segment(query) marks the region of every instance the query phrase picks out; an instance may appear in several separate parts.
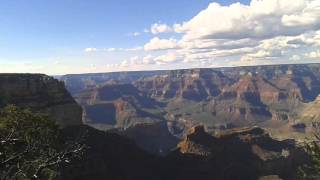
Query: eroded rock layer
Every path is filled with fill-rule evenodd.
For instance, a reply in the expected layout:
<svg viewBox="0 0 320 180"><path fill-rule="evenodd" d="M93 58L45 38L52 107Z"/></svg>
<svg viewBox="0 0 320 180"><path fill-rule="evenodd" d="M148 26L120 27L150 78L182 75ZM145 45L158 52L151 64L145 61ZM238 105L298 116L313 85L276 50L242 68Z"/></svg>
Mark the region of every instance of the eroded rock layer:
<svg viewBox="0 0 320 180"><path fill-rule="evenodd" d="M0 106L2 107L9 104L13 104L25 108L30 108L33 110L42 112L48 114L50 118L54 120L62 126L77 125L82 124L82 109L75 101L69 93L65 88L64 84L53 78L45 75L39 74L0 74Z"/></svg>

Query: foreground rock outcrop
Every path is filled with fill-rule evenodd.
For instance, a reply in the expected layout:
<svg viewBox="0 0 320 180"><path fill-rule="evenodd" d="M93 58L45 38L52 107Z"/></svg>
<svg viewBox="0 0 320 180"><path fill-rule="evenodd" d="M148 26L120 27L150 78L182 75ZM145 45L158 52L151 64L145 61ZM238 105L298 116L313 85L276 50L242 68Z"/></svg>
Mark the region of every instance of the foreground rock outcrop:
<svg viewBox="0 0 320 180"><path fill-rule="evenodd" d="M87 126L72 126L64 129L64 136L67 138L77 138L80 134L85 136L85 138L82 142L87 146L87 148L83 155L83 158L73 162L70 166L60 170L62 176L61 179L66 180L98 180L102 179L123 180L161 179L154 176L157 170L155 162L157 162L157 157L148 153L137 147L133 141L114 133L108 133L91 128Z"/></svg>
<svg viewBox="0 0 320 180"><path fill-rule="evenodd" d="M163 157L152 155L142 150L132 141L117 134L99 131L85 126L71 127L65 129L66 136L76 136L80 132L87 132L85 143L89 146L83 159L76 162L69 168L62 170L63 178L68 180L77 179L104 179L139 180L149 179L158 180L192 180L196 179L207 180L217 179L222 180L255 180L260 178L277 177L284 179L295 179L296 172L298 167L307 162L307 157L305 153L291 142L273 140L263 129L257 128L239 129L217 136L212 136L206 132L202 126L195 127L185 139L180 142L176 150Z"/></svg>
<svg viewBox="0 0 320 180"><path fill-rule="evenodd" d="M39 74L0 74L0 107L2 107L9 104L13 104L23 108L30 108L35 111L39 111L45 113L47 113L49 117L57 122L60 126L78 125L82 124L82 109L75 101L65 88L63 83L51 77L45 75Z"/></svg>
<svg viewBox="0 0 320 180"><path fill-rule="evenodd" d="M177 179L192 179L188 177L199 178L196 174L207 174L199 179L258 179L265 176L280 177L284 179L296 179L295 174L298 167L308 161L308 157L303 150L296 147L293 142L275 140L270 137L267 132L259 128L253 128L235 129L229 132L215 136L208 135L202 126L198 126L193 129L186 139L179 143L176 154L168 158L174 158L179 157L186 161L183 168L179 170L179 175L177 175Z"/></svg>

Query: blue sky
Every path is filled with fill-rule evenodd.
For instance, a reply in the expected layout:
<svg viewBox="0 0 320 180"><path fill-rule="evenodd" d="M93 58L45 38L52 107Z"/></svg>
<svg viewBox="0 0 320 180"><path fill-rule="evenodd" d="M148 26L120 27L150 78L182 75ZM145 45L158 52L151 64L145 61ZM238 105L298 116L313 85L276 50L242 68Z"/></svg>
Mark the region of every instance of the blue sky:
<svg viewBox="0 0 320 180"><path fill-rule="evenodd" d="M256 59L264 57L264 64L279 57L281 63L286 62L290 59L301 60L301 53L313 57L311 61L315 61L319 54L317 43L319 28L317 22L304 23L292 26L288 24L291 28L296 28L297 32L287 34L282 32L272 32L277 36L271 36L258 34L257 37L250 37L242 31L250 32L251 28L237 31L238 27L232 23L237 20L237 16L243 17L239 23L248 23L253 19L259 23L259 19L251 15L243 22L242 21L248 13L243 11L253 12L260 7L267 6L271 7L270 13L276 13L279 9L273 11L273 6L269 3L255 5L249 1L241 1L235 5L237 1L181 0L170 1L168 0L154 1L140 0L136 1L122 0L56 0L52 1L46 0L3 0L0 7L0 72L37 72L51 74L60 74L111 71L182 68L206 66L238 65L242 65L240 59L247 65L249 60L244 60L245 54L253 54L254 50L262 53L250 56L250 63ZM302 35L316 41L300 48L272 49L259 49L266 40L272 40L276 38L284 37L292 41ZM281 13L282 18L303 12L303 8L318 8L318 4L314 5L303 4L299 7L293 7L293 11ZM253 50L243 51L246 47L227 47L222 44L239 43L243 41L257 48ZM189 44L196 42L201 48L207 43L215 44L219 43L219 47L211 45L205 48L207 53L200 52L199 48ZM230 30L226 29L226 26L230 27L235 35L230 36ZM209 4L219 4L219 6L208 8ZM309 29L300 30L302 25ZM200 11L206 11L205 15L201 15ZM219 23L220 17L226 20ZM151 49L145 47L149 42ZM233 54L230 50L241 52ZM286 24L280 27L286 30ZM266 24L262 18L261 24ZM317 13L315 19L319 21ZM153 32L152 25L157 32ZM244 34L238 38L237 34ZM286 55L283 51L290 51ZM261 27L265 30L270 27ZM261 64L260 60L255 64ZM224 21L228 24L223 26ZM303 0L294 0L303 2Z"/></svg>

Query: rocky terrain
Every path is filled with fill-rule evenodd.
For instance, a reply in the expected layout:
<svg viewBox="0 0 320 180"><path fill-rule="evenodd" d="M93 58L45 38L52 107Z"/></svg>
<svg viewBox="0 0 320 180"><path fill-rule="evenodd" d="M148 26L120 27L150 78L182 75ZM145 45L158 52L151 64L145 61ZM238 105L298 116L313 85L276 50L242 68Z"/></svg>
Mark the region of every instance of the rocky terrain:
<svg viewBox="0 0 320 180"><path fill-rule="evenodd" d="M281 139L291 138L302 139L309 134L313 122L318 120L315 114L311 120L308 116L311 107L317 107L316 100L320 92L320 64L303 64L299 65L278 65L208 69L195 69L147 72L133 72L94 74L72 75L62 76L61 80L65 82L66 87L79 104L84 108L83 118L85 123L96 128L104 130L114 128L125 129L139 124L148 123L167 122L169 131L175 136L180 138L185 136L188 129L199 124L205 125L210 132L222 132L231 128L253 126L257 126L269 129L273 135Z"/></svg>
<svg viewBox="0 0 320 180"><path fill-rule="evenodd" d="M257 127L249 128L234 129L224 133L214 136L207 134L203 126L198 126L191 129L191 131L184 140L181 141L178 145L178 154L185 156L201 157L202 164L202 168L208 171L213 171L211 176L215 179L258 179L265 176L275 175L281 178L290 179L294 179L294 174L292 170L296 168L296 165L304 162L307 158L301 150L295 148L294 142L286 141L278 141L271 138L267 132L262 129ZM182 176L188 177L193 175L185 171ZM210 178L204 177L205 180ZM192 166L188 164L187 166Z"/></svg>
<svg viewBox="0 0 320 180"><path fill-rule="evenodd" d="M85 158L76 162L68 168L62 170L63 178L68 180L77 179L113 179L130 180L153 179L169 180L173 179L178 180L200 179L205 180L210 179L239 180L243 179L254 180L265 177L289 179L294 179L296 175L297 169L300 165L306 163L308 158L304 152L300 149L295 147L294 142L273 140L263 129L257 128L253 128L233 130L219 136L214 136L207 134L202 126L197 126L190 131L186 138L181 141L177 147L167 155L162 157L149 154L137 147L134 142L116 134L103 132L88 127L82 126L65 129L67 136L72 136L84 130L87 132L86 144L90 147L85 154Z"/></svg>
<svg viewBox="0 0 320 180"><path fill-rule="evenodd" d="M99 179L132 180L151 179L158 180L218 179L229 180L246 179L250 180L274 178L295 179L298 167L309 162L308 156L297 146L295 140L287 140L281 141L271 138L270 133L259 127L242 128L224 127L224 131L218 131L207 124L194 126L195 120L191 119L185 119L184 115L178 115L167 111L176 103L186 103L185 106L196 107L202 103L204 111L212 101L224 101L224 93L232 91L236 86L239 90L231 99L245 101L250 108L261 104L251 104L251 99L246 99L245 93L265 89L260 86L272 88L250 75L230 83L230 77L219 82L227 87L219 88L218 94L207 95L206 100L202 99L203 93L197 90L198 98L192 100L181 94L175 94L178 96L164 97L160 94L159 99L157 93L152 95L152 89L141 90L137 84L140 79L131 84L109 83L86 89L79 94L77 100L85 108L93 108L93 112L89 114L89 120L85 119L85 123L94 125L96 118L101 118L99 123L118 128L107 132L98 130L82 124L81 115L87 115L87 109L82 113L81 109L65 89L64 84L46 75L16 74L2 74L0 77L1 107L10 104L46 113L59 124L63 127L61 136L67 139L76 139L83 135L81 142L87 146L81 157L67 166L58 168L62 179ZM311 101L304 99L302 95L297 101L305 106L301 111L310 115L311 119L317 119L318 99ZM292 128L299 129L305 122L291 124ZM189 116L200 110L191 108ZM238 121L248 121L244 117ZM261 97L261 103L267 105ZM274 119L264 121L279 121Z"/></svg>
<svg viewBox="0 0 320 180"><path fill-rule="evenodd" d="M118 72L108 73L86 74L77 74L65 75L61 77L57 77L61 80L65 82L68 87L68 91L72 94L75 94L80 92L88 88L93 87L94 87L99 84L99 85L109 83L115 82L130 83L142 77L146 76L150 76L159 75L166 72L162 71L144 71L142 72Z"/></svg>
<svg viewBox="0 0 320 180"><path fill-rule="evenodd" d="M13 104L23 108L30 108L35 111L39 111L48 114L50 118L54 119L59 124L62 126L77 125L83 124L81 118L82 111L81 107L78 105L69 93L65 88L63 83L51 77L45 75L39 74L0 74L0 107L2 107L9 104Z"/></svg>
<svg viewBox="0 0 320 180"><path fill-rule="evenodd" d="M137 88L130 84L110 84L104 85L98 88L92 88L85 90L77 95L76 98L78 103L83 105L84 113L84 119L85 123L91 124L104 125L108 125L114 127L126 128L134 125L140 123L157 122L165 119L162 116L154 113L149 112L145 109L156 109L161 104L150 98L141 94Z"/></svg>

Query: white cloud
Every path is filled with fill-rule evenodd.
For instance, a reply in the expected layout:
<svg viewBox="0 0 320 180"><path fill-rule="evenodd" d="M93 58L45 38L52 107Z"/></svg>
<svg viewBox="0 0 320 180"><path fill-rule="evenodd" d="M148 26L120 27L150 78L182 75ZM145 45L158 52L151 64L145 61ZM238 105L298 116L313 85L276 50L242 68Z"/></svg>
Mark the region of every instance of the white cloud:
<svg viewBox="0 0 320 180"><path fill-rule="evenodd" d="M269 59L275 60L280 59L285 56L291 60L293 50L305 48L309 48L312 46L320 46L320 0L294 0L290 1L284 0L252 0L250 4L246 5L239 3L234 3L227 6L223 6L217 3L212 3L204 10L187 22L175 24L171 27L163 23L161 32L171 32L182 33L181 40L153 38L144 47L145 51L166 50L176 51L175 53L185 58L185 61L193 62L198 60L213 59L220 57L224 57L239 56L254 61ZM158 29L161 25L157 23L154 27L154 33L159 33Z"/></svg>
<svg viewBox="0 0 320 180"><path fill-rule="evenodd" d="M127 60L125 60L120 63L120 67L127 67L131 64L128 63L131 63Z"/></svg>
<svg viewBox="0 0 320 180"><path fill-rule="evenodd" d="M189 21L180 25L176 25L176 28L187 34L185 38L192 39L196 39L200 38L207 39L232 39L255 38L270 38L278 36L297 35L301 34L307 31L319 29L320 23L320 19L319 0L314 0L252 0L250 5L244 5L240 3L235 3L228 6L222 6L217 3L211 3L208 8L202 11L196 16Z"/></svg>
<svg viewBox="0 0 320 180"><path fill-rule="evenodd" d="M173 27L174 32L179 33L183 33L184 31L183 25L179 24L174 24Z"/></svg>
<svg viewBox="0 0 320 180"><path fill-rule="evenodd" d="M297 9L299 10L294 12L296 13L289 14L289 13L284 15L282 18L282 22L285 26L292 27L303 26L313 28L318 26L319 28L319 21L318 23L320 16L320 2L315 0L311 1L300 1L300 7L305 7L302 9Z"/></svg>
<svg viewBox="0 0 320 180"><path fill-rule="evenodd" d="M90 53L98 51L97 50L97 48L87 48L84 50L86 53Z"/></svg>
<svg viewBox="0 0 320 180"><path fill-rule="evenodd" d="M178 62L182 62L184 58L183 56L173 52L170 52L159 56L147 55L142 57L136 56L134 56L121 62L120 64L116 65L122 68L128 68L147 67L151 65L164 65Z"/></svg>
<svg viewBox="0 0 320 180"><path fill-rule="evenodd" d="M257 65L257 61L254 58L246 56L242 56L240 60L236 61L231 61L227 64L225 65L228 66L250 66ZM259 61L258 65L266 65L271 64L273 63L269 60L264 59L264 60Z"/></svg>
<svg viewBox="0 0 320 180"><path fill-rule="evenodd" d="M121 67L125 67L134 66L142 65L143 63L139 56L135 56L133 57L132 57L128 59L121 62L119 66Z"/></svg>
<svg viewBox="0 0 320 180"><path fill-rule="evenodd" d="M305 56L312 59L316 58L320 58L320 50L316 50L318 51L313 51L309 53L306 53Z"/></svg>
<svg viewBox="0 0 320 180"><path fill-rule="evenodd" d="M150 31L152 34L156 34L165 33L173 32L173 29L169 26L166 24L160 24L156 23L152 25L150 29Z"/></svg>
<svg viewBox="0 0 320 180"><path fill-rule="evenodd" d="M258 52L250 54L247 54L247 56L255 58L274 58L279 57L284 53L280 50L259 50Z"/></svg>
<svg viewBox="0 0 320 180"><path fill-rule="evenodd" d="M162 64L173 63L180 61L183 61L184 57L181 54L170 52L169 53L159 56L154 59L158 64Z"/></svg>
<svg viewBox="0 0 320 180"><path fill-rule="evenodd" d="M153 34L168 33L180 33L181 39L171 38L163 39L165 38L154 37L142 47L126 48L113 48L112 51L146 51L151 55L143 56L147 52L141 52L140 57L136 56L128 59L116 65L115 67L158 67L162 67L179 65L183 67L183 63L187 63L195 65L214 65L222 59L232 59L224 65L242 65L271 64L277 61L281 62L285 61L298 61L306 57L314 60L320 56L320 52L313 50L320 47L320 0L252 0L250 4L246 5L239 3L235 3L225 6L216 3L212 3L205 9L188 21L170 26L164 23L157 23L152 25L150 29L145 29L144 32ZM310 53L302 54L306 52Z"/></svg>
<svg viewBox="0 0 320 180"><path fill-rule="evenodd" d="M146 45L145 43L144 49L147 51L166 50L169 49L174 49L178 47L177 42L177 40L172 38L170 39L161 39L157 37L156 37L152 39Z"/></svg>
<svg viewBox="0 0 320 180"><path fill-rule="evenodd" d="M142 64L148 65L149 64L155 64L156 63L153 56L152 55L149 55L145 56L142 60Z"/></svg>

